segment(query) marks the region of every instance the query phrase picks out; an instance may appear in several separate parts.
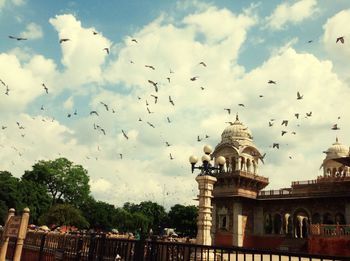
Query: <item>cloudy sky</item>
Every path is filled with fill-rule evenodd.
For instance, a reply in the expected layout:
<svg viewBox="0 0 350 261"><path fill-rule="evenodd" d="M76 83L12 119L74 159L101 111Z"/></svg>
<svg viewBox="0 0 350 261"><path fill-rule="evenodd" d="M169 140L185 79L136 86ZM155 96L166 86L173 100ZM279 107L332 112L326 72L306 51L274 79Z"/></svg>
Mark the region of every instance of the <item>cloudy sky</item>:
<svg viewBox="0 0 350 261"><path fill-rule="evenodd" d="M325 155L324 151L339 137L340 142L349 146L350 78L350 4L348 0L321 1L313 0L281 1L201 1L197 0L179 1L146 0L142 1L68 1L0 0L0 127L0 169L9 171L18 178L38 160L52 160L62 156L84 166L89 172L92 192L95 198L120 206L127 201L138 203L143 200L153 200L167 207L177 204L196 204L197 184L187 159L192 153L201 157L203 145L210 144L213 148L220 142L223 131L238 113L241 121L252 131L255 143L262 154L266 152L265 165L260 164L260 174L270 179L269 190L290 186L291 181L313 179L322 173L319 168ZM281 126L282 120L289 120L288 127ZM272 144L279 142L280 150L272 148ZM331 130L333 124L338 124L340 130ZM343 35L344 44L335 40ZM232 108L230 116L223 108ZM275 119L273 127L269 127L270 119ZM18 41L8 36L28 39ZM297 100L297 91L304 99ZM157 92L151 82L157 83ZM271 79L277 84L267 84ZM288 132L282 137L281 130Z"/></svg>

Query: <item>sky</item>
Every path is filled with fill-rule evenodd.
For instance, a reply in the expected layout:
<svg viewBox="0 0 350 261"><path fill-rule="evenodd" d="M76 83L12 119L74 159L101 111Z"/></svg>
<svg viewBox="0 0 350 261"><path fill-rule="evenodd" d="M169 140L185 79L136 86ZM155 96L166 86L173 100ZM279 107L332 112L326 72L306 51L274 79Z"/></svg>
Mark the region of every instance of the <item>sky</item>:
<svg viewBox="0 0 350 261"><path fill-rule="evenodd" d="M39 160L53 160L59 157L65 157L88 170L92 195L98 200L121 206L126 202L154 201L168 208L175 204L193 205L198 191L195 179L197 172L191 173L188 157L193 154L201 158L203 145L208 144L214 148L221 140L221 133L238 114L241 122L251 130L255 143L261 154L266 153L264 164L259 163L259 174L269 178L270 184L266 189L288 188L292 181L313 179L322 174L320 167L325 156L322 152L331 146L337 136L342 144L350 146L350 123L348 119L350 108L350 26L350 2L346 0L321 1L313 0L279 1L203 1L195 0L173 1L148 0L140 1L68 1L0 0L0 149L0 170L7 170L19 178ZM272 143L280 143L280 149L272 148ZM337 37L343 37L345 43L336 42ZM288 126L281 126L282 120L288 120ZM333 124L338 124L339 130L332 130ZM303 99L296 99L298 91ZM231 108L230 114L223 108ZM277 84L268 84L271 79ZM274 125L269 127L272 118Z"/></svg>

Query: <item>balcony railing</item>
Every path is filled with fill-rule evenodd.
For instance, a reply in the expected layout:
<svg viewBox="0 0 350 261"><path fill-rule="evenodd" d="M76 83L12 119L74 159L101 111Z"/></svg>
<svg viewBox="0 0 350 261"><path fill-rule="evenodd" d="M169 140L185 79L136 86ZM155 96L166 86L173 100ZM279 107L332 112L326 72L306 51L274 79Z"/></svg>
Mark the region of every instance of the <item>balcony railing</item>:
<svg viewBox="0 0 350 261"><path fill-rule="evenodd" d="M350 225L336 225L318 224L311 224L310 227L310 234L314 236L322 236L333 237L346 236L350 236Z"/></svg>

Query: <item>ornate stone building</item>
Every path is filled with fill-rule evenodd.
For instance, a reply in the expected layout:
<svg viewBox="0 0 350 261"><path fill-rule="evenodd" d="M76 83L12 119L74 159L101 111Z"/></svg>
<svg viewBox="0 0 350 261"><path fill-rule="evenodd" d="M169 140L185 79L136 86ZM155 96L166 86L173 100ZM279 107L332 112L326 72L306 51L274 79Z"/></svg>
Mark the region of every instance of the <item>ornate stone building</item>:
<svg viewBox="0 0 350 261"><path fill-rule="evenodd" d="M212 236L215 245L229 245L255 247L270 243L274 248L294 250L291 245L302 247L310 233L319 234L325 233L323 224L345 225L350 223L350 168L333 160L340 157L345 157L349 155L349 148L336 141L326 152L326 156L321 166L324 170L322 175L313 180L292 182L291 187L282 189L266 191L262 190L269 184L269 179L259 174L259 163L263 162L263 157L254 144L252 135L249 129L239 121L238 116L235 121L222 132L222 139L213 152L213 157L223 156L227 159L223 173L215 175L218 181L214 184L213 197L213 217ZM343 226L343 233L350 233L350 227Z"/></svg>

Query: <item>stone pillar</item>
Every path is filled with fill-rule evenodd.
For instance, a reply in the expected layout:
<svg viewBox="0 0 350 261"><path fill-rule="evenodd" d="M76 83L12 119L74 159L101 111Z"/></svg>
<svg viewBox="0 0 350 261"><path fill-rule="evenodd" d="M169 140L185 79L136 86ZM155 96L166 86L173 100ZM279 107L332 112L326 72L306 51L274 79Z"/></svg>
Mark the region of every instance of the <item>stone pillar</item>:
<svg viewBox="0 0 350 261"><path fill-rule="evenodd" d="M216 208L216 204L214 203L212 203L212 223L211 232L212 244L215 244L215 234L217 230L217 225L216 227L217 222L216 215L217 217Z"/></svg>
<svg viewBox="0 0 350 261"><path fill-rule="evenodd" d="M346 203L345 206L345 218L346 224L350 224L350 203Z"/></svg>
<svg viewBox="0 0 350 261"><path fill-rule="evenodd" d="M242 207L242 203L238 202L234 202L233 205L233 245L236 246L242 247L243 245L243 222Z"/></svg>
<svg viewBox="0 0 350 261"><path fill-rule="evenodd" d="M30 212L29 208L24 208L22 216L19 231L16 245L13 261L20 261L21 259L21 255L23 247L25 237L26 237L27 230L29 218L29 212Z"/></svg>
<svg viewBox="0 0 350 261"><path fill-rule="evenodd" d="M199 206L197 222L197 232L196 243L202 245L211 245L212 243L211 233L212 221L212 210L211 201L214 184L217 180L215 177L207 175L199 175L195 178L198 183L199 193Z"/></svg>
<svg viewBox="0 0 350 261"><path fill-rule="evenodd" d="M257 235L263 235L264 231L264 225L263 208L261 207L255 207L254 210L254 234Z"/></svg>
<svg viewBox="0 0 350 261"><path fill-rule="evenodd" d="M240 170L241 159L239 157L235 159L236 161L236 163L235 170L238 171Z"/></svg>
<svg viewBox="0 0 350 261"><path fill-rule="evenodd" d="M8 248L9 237L5 237L6 227L6 225L5 228L3 232L2 241L1 239L2 243L0 250L0 261L5 261L6 257L7 248ZM7 215L6 223L4 224L7 224L10 218L15 215L15 210L14 208L10 208L8 212L8 217Z"/></svg>

